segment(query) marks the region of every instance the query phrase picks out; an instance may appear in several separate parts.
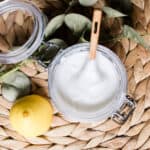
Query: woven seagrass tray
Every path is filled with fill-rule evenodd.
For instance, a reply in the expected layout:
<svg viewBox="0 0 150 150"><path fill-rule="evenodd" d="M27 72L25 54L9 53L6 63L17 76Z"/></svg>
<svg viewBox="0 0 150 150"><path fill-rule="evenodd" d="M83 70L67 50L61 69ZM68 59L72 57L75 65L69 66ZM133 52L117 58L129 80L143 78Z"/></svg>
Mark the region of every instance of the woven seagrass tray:
<svg viewBox="0 0 150 150"><path fill-rule="evenodd" d="M117 43L114 50L121 59L125 66L127 71L128 77L128 94L135 98L136 104L136 108L125 124L121 125L116 123L111 120L105 120L101 122L96 123L88 124L69 122L63 119L63 118L55 108L53 121L51 129L47 133L42 136L30 139L27 139L16 133L10 126L8 117L9 115L9 110L13 104L10 103L1 96L1 90L0 93L0 150L54 150L80 150L84 149L93 150L132 150L136 149L141 150L150 150L150 52L146 50L142 47L131 41L127 39L122 39L121 42ZM19 69L30 77L33 83L32 89L33 93L46 96L48 97L48 74L46 70L36 62L31 62ZM139 28L139 32L144 33L142 32L150 33L150 25L148 24L146 29ZM150 35L146 34L144 37L147 42L150 43ZM45 1L38 2L38 6L42 7L42 2L45 8ZM142 15L148 4L142 8L141 15ZM150 2L149 5L150 8ZM150 11L149 14L150 17Z"/></svg>

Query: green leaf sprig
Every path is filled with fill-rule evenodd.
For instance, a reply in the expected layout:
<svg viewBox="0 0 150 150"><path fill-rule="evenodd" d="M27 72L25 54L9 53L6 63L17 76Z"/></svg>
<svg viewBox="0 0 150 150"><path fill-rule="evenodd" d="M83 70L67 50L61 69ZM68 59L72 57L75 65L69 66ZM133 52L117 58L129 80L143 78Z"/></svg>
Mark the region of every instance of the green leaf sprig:
<svg viewBox="0 0 150 150"><path fill-rule="evenodd" d="M45 36L48 37L55 33L56 31L57 30L65 23L66 26L72 31L75 36L76 36L80 35L85 28L86 27L89 31L91 28L91 21L86 17L82 15L75 13L71 13L67 14L62 14L55 17L49 22L45 30Z"/></svg>
<svg viewBox="0 0 150 150"><path fill-rule="evenodd" d="M3 81L2 88L2 93L3 97L9 101L13 102L14 101L18 98L22 96L28 95L30 93L31 87L31 81L24 73L19 71L14 71L16 72L11 73L11 75L7 76L6 75Z"/></svg>

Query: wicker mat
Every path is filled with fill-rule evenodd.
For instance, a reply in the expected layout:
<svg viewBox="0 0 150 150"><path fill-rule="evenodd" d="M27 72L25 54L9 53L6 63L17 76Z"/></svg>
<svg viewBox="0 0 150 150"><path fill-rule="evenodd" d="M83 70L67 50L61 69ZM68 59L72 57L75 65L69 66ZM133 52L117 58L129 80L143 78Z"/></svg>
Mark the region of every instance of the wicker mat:
<svg viewBox="0 0 150 150"><path fill-rule="evenodd" d="M71 150L79 150L83 149L100 150L111 150L118 149L127 150L142 149L140 150L150 149L150 108L150 82L149 78L150 74L150 53L141 47L134 43L123 38L123 43L126 43L126 47L124 47L124 51L120 53L120 49L116 50L116 53L121 54L121 58L125 63L126 69L127 67L129 85L128 88L128 93L135 98L137 105L133 115L129 118L125 124L121 126L111 120L106 120L102 122L90 124L77 123L69 122L63 119L59 113L55 110L53 119L52 128L43 136L31 139L26 139L13 131L9 123L9 110L12 104L8 102L1 96L0 97L0 150L11 149L16 150L20 149L31 150ZM32 62L21 68L21 72L22 71L32 78L33 84L32 92L41 95L48 96L48 85L47 81L48 75L44 68L40 67L36 62Z"/></svg>
<svg viewBox="0 0 150 150"><path fill-rule="evenodd" d="M136 149L141 150L146 150L150 149L150 53L140 46L135 43L130 41L126 39L122 39L122 41L116 45L115 52L119 55L121 59L124 63L126 67L128 75L128 94L134 97L136 101L136 108L132 115L129 118L126 123L121 126L111 120L106 120L101 122L89 124L77 123L69 122L63 119L63 117L59 114L57 110L54 111L54 116L52 126L51 128L45 135L31 139L27 139L21 136L14 131L10 126L8 117L9 115L9 109L11 108L12 104L7 101L0 95L0 150L5 150L9 149L14 150L58 150L80 150L84 149L95 150L132 150ZM40 95L48 96L48 85L47 81L48 77L47 71L35 62L30 62L20 69L31 78L33 82L32 91ZM147 35L143 37L150 43L150 36Z"/></svg>

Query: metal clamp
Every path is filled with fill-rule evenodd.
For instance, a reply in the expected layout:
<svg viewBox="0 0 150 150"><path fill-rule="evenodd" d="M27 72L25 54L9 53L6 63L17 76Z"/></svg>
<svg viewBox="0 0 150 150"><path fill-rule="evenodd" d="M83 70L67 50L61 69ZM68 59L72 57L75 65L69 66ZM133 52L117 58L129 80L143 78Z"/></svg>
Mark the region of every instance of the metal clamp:
<svg viewBox="0 0 150 150"><path fill-rule="evenodd" d="M43 41L41 46L38 50L32 57L36 60L37 60L37 62L45 68L47 69L48 65L50 64L52 60L61 49L62 48L57 45L53 43L49 42L45 42Z"/></svg>
<svg viewBox="0 0 150 150"><path fill-rule="evenodd" d="M126 122L128 118L133 112L135 108L135 103L134 99L127 95L126 98L125 102L121 107L119 111L117 111L114 115L113 113L112 119L116 122L120 124L122 124Z"/></svg>

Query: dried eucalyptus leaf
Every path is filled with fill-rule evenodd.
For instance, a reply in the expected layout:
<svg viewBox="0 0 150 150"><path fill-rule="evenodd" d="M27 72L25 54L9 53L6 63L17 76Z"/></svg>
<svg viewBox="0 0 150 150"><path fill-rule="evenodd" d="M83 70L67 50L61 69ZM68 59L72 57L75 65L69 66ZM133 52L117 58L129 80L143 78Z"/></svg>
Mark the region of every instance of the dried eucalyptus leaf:
<svg viewBox="0 0 150 150"><path fill-rule="evenodd" d="M79 39L78 43L85 43L90 42L86 39L85 35L88 30L86 29L88 28L85 28L80 38Z"/></svg>
<svg viewBox="0 0 150 150"><path fill-rule="evenodd" d="M31 82L29 78L23 73L18 71L14 72L4 78L3 81L2 88L3 86L2 95L4 96L8 99L6 100L12 101L16 100L18 97L26 95L30 93L31 87Z"/></svg>
<svg viewBox="0 0 150 150"><path fill-rule="evenodd" d="M104 5L103 10L109 18L113 17L111 18L121 17L125 17L126 15L121 12L119 12L119 11L114 9L110 7L105 6Z"/></svg>
<svg viewBox="0 0 150 150"><path fill-rule="evenodd" d="M37 61L38 59L38 62L42 65L47 68L49 64L50 64L52 60L56 55L61 48L60 49L59 45L57 45L52 42L48 41L49 42L43 43L37 51L34 56Z"/></svg>
<svg viewBox="0 0 150 150"><path fill-rule="evenodd" d="M6 35L7 33L7 26L6 26L4 18L1 16L0 17L0 28L1 26L0 31L1 36L2 35Z"/></svg>
<svg viewBox="0 0 150 150"><path fill-rule="evenodd" d="M53 43L64 49L65 47L66 49L67 45L64 40L60 39L56 39L58 38L49 40L49 42Z"/></svg>
<svg viewBox="0 0 150 150"><path fill-rule="evenodd" d="M9 14L6 20L7 29L9 30L12 26L13 28L14 21L15 23L16 13L18 11L14 11L10 13Z"/></svg>
<svg viewBox="0 0 150 150"><path fill-rule="evenodd" d="M85 36L81 36L78 42L79 43L85 43L90 42L88 41L83 37Z"/></svg>
<svg viewBox="0 0 150 150"><path fill-rule="evenodd" d="M10 46L10 49L14 44L16 36L15 34L14 27L13 27L11 28L10 28L7 35L5 36L7 41Z"/></svg>
<svg viewBox="0 0 150 150"><path fill-rule="evenodd" d="M62 15L59 15L53 18L48 24L45 30L45 37L47 37L51 35L58 29L62 26L64 22L65 14L60 14Z"/></svg>
<svg viewBox="0 0 150 150"><path fill-rule="evenodd" d="M132 3L143 10L144 10L145 1L143 0L131 0Z"/></svg>
<svg viewBox="0 0 150 150"><path fill-rule="evenodd" d="M82 34L83 30L86 28L90 30L91 28L91 21L86 17L82 15L74 13L69 13L71 14L66 15L65 19L65 23L68 27L74 34L74 35L78 36L78 35Z"/></svg>
<svg viewBox="0 0 150 150"><path fill-rule="evenodd" d="M99 0L79 0L79 3L84 6L93 6L95 4L97 4L95 3Z"/></svg>
<svg viewBox="0 0 150 150"><path fill-rule="evenodd" d="M19 98L20 93L19 95L20 91L20 90L13 86L8 84L3 84L2 87L2 94L4 98L11 102L12 102L17 99L18 96Z"/></svg>
<svg viewBox="0 0 150 150"><path fill-rule="evenodd" d="M8 43L3 36L0 35L0 52L7 53L9 52L9 49L10 47Z"/></svg>
<svg viewBox="0 0 150 150"><path fill-rule="evenodd" d="M18 88L18 89L25 90L28 92L30 91L31 82L29 78L23 73L19 71L17 71L8 76L3 80L4 83L12 85Z"/></svg>
<svg viewBox="0 0 150 150"><path fill-rule="evenodd" d="M22 11L17 11L16 14L15 21L18 25L22 26L24 23L24 12Z"/></svg>
<svg viewBox="0 0 150 150"><path fill-rule="evenodd" d="M136 42L136 43L140 44L145 48L150 49L150 47L138 33L131 27L127 25L124 25L123 32L124 37L125 37Z"/></svg>

